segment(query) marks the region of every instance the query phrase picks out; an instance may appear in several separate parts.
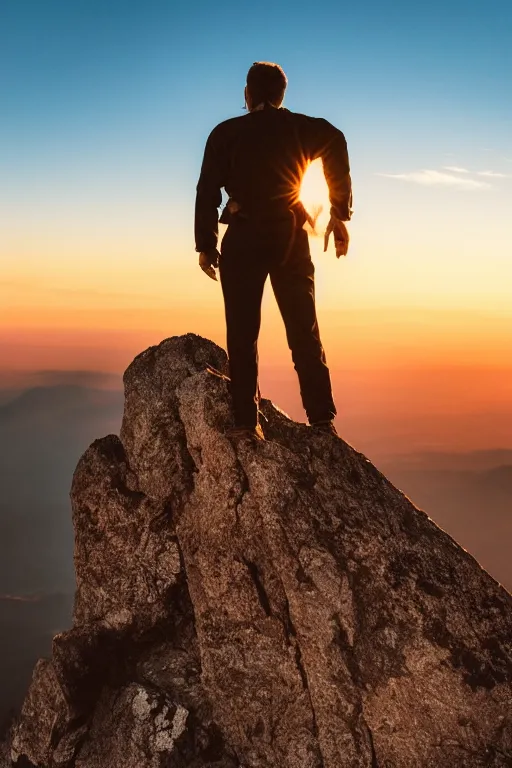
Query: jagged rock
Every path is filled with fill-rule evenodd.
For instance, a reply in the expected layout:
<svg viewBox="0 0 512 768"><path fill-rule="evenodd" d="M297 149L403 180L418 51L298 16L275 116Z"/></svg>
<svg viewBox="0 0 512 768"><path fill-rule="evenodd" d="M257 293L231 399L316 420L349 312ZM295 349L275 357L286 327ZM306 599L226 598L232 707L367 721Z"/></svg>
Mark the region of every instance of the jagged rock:
<svg viewBox="0 0 512 768"><path fill-rule="evenodd" d="M477 562L385 479L365 457L340 439L294 422L266 400L262 405L265 442L232 442L223 434L231 422L227 360L222 350L204 339L189 335L169 339L139 355L125 372L125 409L120 438L111 435L92 444L76 467L72 488L77 586L73 629L55 638L52 661L39 662L15 733L13 756L26 755L36 765L84 768L207 768L501 768L512 765L512 598Z"/></svg>
<svg viewBox="0 0 512 768"><path fill-rule="evenodd" d="M16 761L20 756L25 756L35 764L46 766L51 764L54 745L53 735L58 733L60 725L67 723L67 707L52 661L42 659L38 661L33 672L32 683L24 702L19 720L14 732L11 748L12 759Z"/></svg>
<svg viewBox="0 0 512 768"><path fill-rule="evenodd" d="M112 765L111 754L115 753L115 764L127 768L138 768L142 765L149 764L155 768L162 768L168 764L168 756L174 752L176 743L185 731L188 711L179 704L170 706L163 694L133 683L119 690L105 690L99 700L94 712L87 740L76 762L76 768L101 767Z"/></svg>
<svg viewBox="0 0 512 768"><path fill-rule="evenodd" d="M12 766L11 755L11 744L8 736L0 741L0 768L9 768Z"/></svg>
<svg viewBox="0 0 512 768"><path fill-rule="evenodd" d="M11 758L12 746L12 726L15 725L9 723L4 726L0 735L0 768L9 768L12 764Z"/></svg>

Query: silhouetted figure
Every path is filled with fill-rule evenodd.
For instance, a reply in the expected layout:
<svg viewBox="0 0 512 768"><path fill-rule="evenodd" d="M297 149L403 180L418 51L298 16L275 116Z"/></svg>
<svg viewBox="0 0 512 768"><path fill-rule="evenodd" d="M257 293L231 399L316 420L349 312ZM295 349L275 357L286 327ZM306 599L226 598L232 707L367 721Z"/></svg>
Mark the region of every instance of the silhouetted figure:
<svg viewBox="0 0 512 768"><path fill-rule="evenodd" d="M227 325L227 341L235 424L232 434L264 438L258 422L258 340L264 284L269 276L285 326L295 368L298 375L303 403L310 425L336 434L333 423L336 413L325 354L320 339L314 296L314 266L311 259L308 234L303 228L308 216L299 198L303 175L309 163L321 157L331 204L331 217L325 236L325 250L332 231L338 257L347 253L349 238L344 222L351 218L352 206L351 180L346 141L343 133L326 120L292 112L281 106L287 84L287 77L277 64L257 61L248 71L245 98L248 114L224 121L214 128L207 141L197 191L195 214L195 237L200 266L211 278L216 279L215 267L219 267ZM218 253L218 210L222 200L221 188L230 196L219 221L228 226Z"/></svg>

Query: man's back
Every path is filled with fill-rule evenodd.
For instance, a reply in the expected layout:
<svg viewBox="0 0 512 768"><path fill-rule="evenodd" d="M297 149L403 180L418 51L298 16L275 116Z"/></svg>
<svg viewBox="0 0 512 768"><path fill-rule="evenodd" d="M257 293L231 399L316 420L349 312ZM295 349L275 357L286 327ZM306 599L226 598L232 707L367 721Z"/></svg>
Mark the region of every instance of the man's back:
<svg viewBox="0 0 512 768"><path fill-rule="evenodd" d="M267 104L261 109L252 110L249 114L227 120L216 126L209 136L197 189L196 236L200 244L198 251L205 245L212 227L213 209L220 203L218 190L224 186L228 195L240 205L242 210L249 216L268 216L298 204L302 178L309 163L318 157L322 158L332 206L331 213L339 219L348 220L351 214L351 194L350 171L346 143L344 134L324 119L311 117Z"/></svg>

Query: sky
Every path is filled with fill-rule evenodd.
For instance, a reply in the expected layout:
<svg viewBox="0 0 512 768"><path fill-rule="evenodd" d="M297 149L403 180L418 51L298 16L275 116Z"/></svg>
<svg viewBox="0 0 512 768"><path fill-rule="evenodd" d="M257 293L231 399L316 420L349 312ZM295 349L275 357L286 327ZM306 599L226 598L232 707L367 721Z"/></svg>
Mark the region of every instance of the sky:
<svg viewBox="0 0 512 768"><path fill-rule="evenodd" d="M41 604L39 620L19 595L73 591L72 538L68 493L72 470L89 441L119 427L122 409L121 375L137 353L169 336L193 331L226 345L221 288L199 271L193 238L194 196L206 138L217 122L242 114L246 70L258 59L279 62L289 78L285 107L328 120L346 133L355 199L349 256L337 261L332 246L324 255L321 245L325 214L310 242L315 265L318 316L333 382L340 434L370 459L509 589L512 577L509 554L512 468L512 247L512 102L510 98L512 6L509 0L432 0L428 3L383 0L313 3L145 0L0 0L0 435L0 572L0 617L6 638L25 637L25 643L0 655L9 662L0 710L30 677L35 658L49 652L49 638L69 621L69 603ZM304 420L296 378L273 297L266 291L260 345L261 391L296 419ZM303 188L306 203L327 205L325 184L317 166ZM19 605L31 613L11 617Z"/></svg>
<svg viewBox="0 0 512 768"><path fill-rule="evenodd" d="M376 451L375 424L379 420L379 450L511 448L512 444L512 231L512 109L510 96L512 7L508 0L407 2L254 3L92 0L2 0L0 14L0 381L28 383L35 370L122 372L140 350L174 334L194 331L225 345L221 287L199 272L193 239L194 195L206 138L216 123L242 113L246 70L256 59L280 62L289 79L285 107L329 120L346 134L352 168L354 205L349 256L336 261L333 247L324 255L320 237L309 238L316 266L318 315L340 413L351 442ZM266 292L260 349L262 389L295 417L304 419L282 325L271 296ZM308 193L325 204L326 191L318 177Z"/></svg>

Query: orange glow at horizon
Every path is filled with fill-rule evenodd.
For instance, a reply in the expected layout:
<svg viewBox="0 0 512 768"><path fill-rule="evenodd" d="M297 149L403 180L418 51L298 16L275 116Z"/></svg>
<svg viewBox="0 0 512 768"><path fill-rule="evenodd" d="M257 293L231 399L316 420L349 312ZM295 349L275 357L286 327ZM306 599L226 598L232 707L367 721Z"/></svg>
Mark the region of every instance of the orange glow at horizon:
<svg viewBox="0 0 512 768"><path fill-rule="evenodd" d="M374 445L377 431L395 445L430 444L477 448L509 445L512 433L512 311L510 305L509 231L499 198L486 220L476 216L469 231L467 222L473 199L462 193L434 218L419 204L413 209L403 193L394 219L375 200L360 180L355 219L350 224L351 243L347 259L335 259L333 240L324 254L323 237L331 205L320 159L307 167L299 196L313 217L321 207L314 234L307 226L315 269L315 288L320 329L342 421L354 443ZM106 210L100 215L59 209L56 219L20 222L3 233L5 251L0 278L0 381L30 381L30 372L43 370L123 372L137 354L171 336L193 332L209 338L225 348L225 325L221 286L200 272L193 244L192 208L162 213L160 220L135 208L126 211ZM264 296L259 350L262 391L300 421L304 418L285 331L269 285Z"/></svg>

